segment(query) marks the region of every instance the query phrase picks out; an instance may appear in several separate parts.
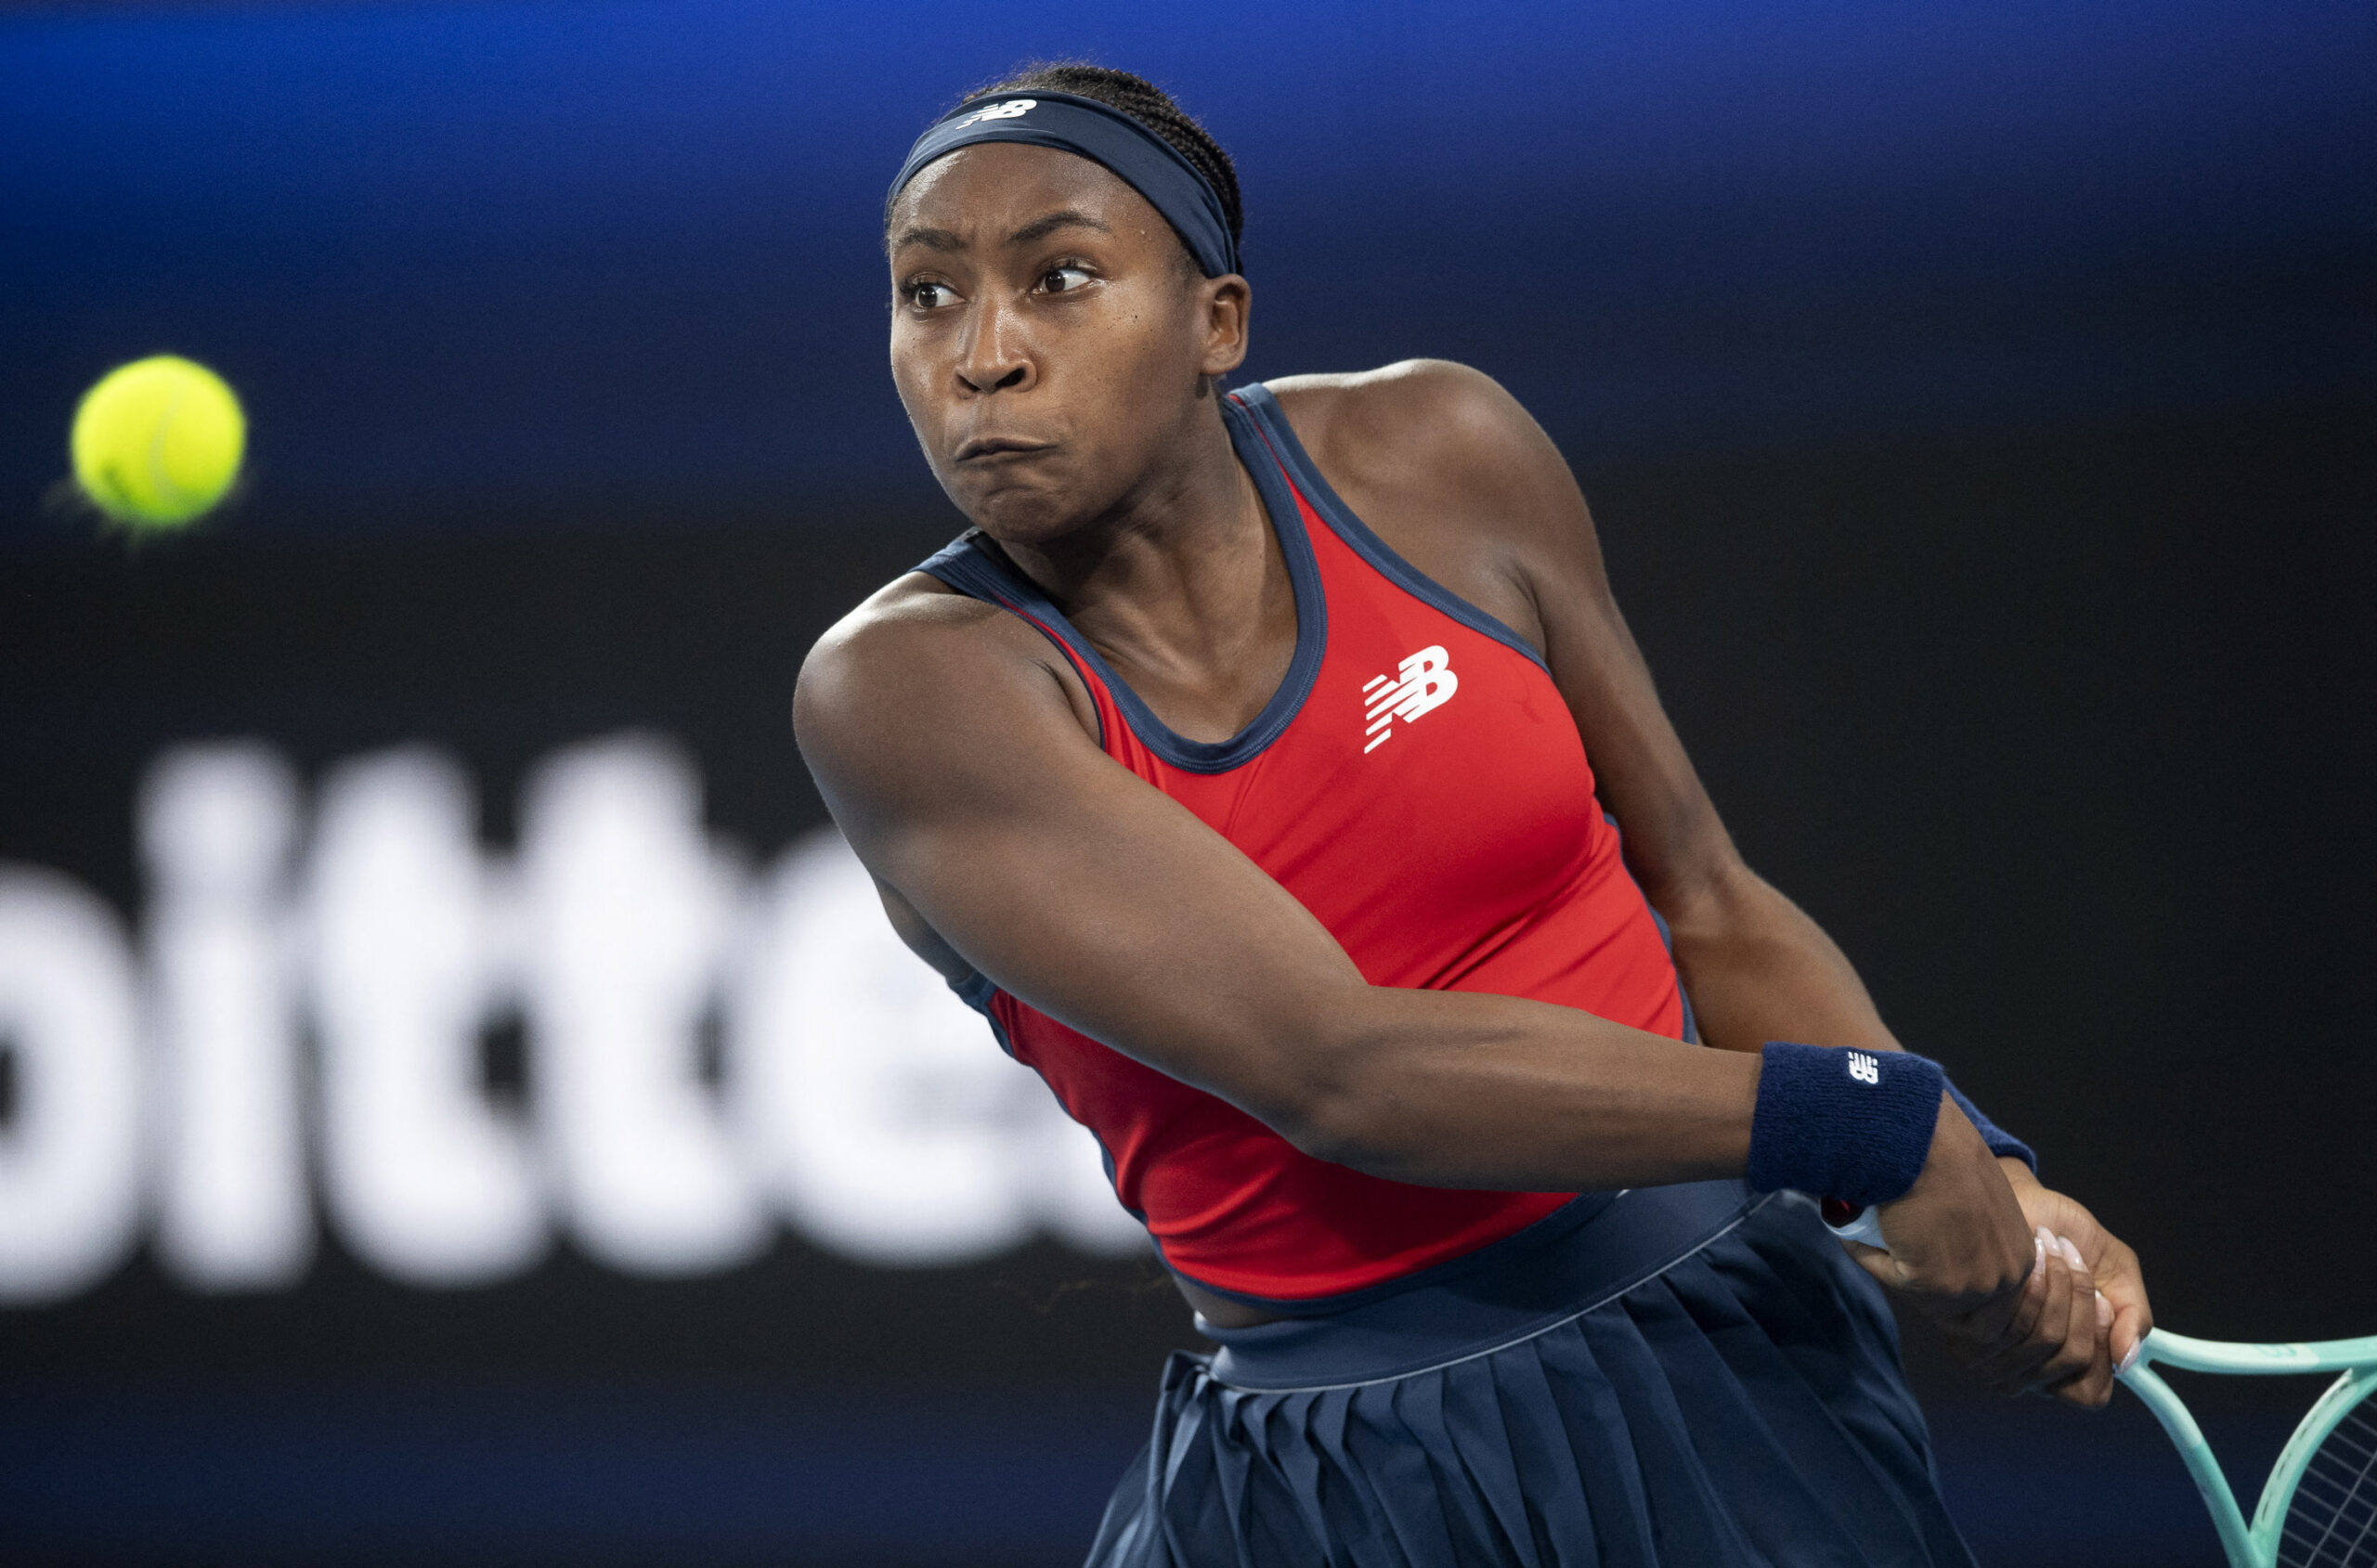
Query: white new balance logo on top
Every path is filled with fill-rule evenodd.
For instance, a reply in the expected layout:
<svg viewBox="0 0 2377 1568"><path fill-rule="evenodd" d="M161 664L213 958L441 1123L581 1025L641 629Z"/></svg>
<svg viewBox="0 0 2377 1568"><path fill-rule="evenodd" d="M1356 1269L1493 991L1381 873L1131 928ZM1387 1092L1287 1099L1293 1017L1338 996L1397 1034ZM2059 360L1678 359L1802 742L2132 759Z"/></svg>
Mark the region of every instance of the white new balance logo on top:
<svg viewBox="0 0 2377 1568"><path fill-rule="evenodd" d="M1396 719L1410 722L1448 700L1458 690L1458 678L1449 667L1448 652L1440 645L1428 646L1402 659L1396 677L1379 676L1364 686L1368 723L1365 755L1391 738Z"/></svg>
<svg viewBox="0 0 2377 1568"><path fill-rule="evenodd" d="M1876 1057L1864 1052L1851 1051L1848 1055L1848 1070L1851 1078L1867 1084L1878 1084L1878 1064Z"/></svg>

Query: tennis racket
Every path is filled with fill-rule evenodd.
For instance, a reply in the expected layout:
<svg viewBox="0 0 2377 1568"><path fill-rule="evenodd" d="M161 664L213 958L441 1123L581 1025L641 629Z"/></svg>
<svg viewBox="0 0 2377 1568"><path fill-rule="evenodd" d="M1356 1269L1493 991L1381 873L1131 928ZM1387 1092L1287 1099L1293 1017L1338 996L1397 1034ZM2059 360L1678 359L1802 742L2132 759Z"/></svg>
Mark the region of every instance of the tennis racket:
<svg viewBox="0 0 2377 1568"><path fill-rule="evenodd" d="M2176 1447L2204 1500L2232 1568L2377 1568L2377 1336L2308 1343L2239 1343L2193 1339L2158 1328L2149 1331L2132 1366L2118 1377L2152 1411ZM2297 1427L2274 1465L2249 1523L2192 1415L2154 1368L2156 1365L2205 1373L2257 1376L2338 1373Z"/></svg>
<svg viewBox="0 0 2377 1568"><path fill-rule="evenodd" d="M2377 1336L2306 1343L2245 1343L2199 1340L2157 1328L2148 1333L2134 1362L2118 1379L2148 1406L2173 1442L2207 1507L2231 1568L2377 1568ZM2192 1414L2154 1368L2159 1366L2203 1373L2249 1376L2338 1374L2295 1429L2274 1466L2249 1523ZM1826 1224L1843 1239L1883 1246L1876 1212L1825 1199L1821 1205Z"/></svg>

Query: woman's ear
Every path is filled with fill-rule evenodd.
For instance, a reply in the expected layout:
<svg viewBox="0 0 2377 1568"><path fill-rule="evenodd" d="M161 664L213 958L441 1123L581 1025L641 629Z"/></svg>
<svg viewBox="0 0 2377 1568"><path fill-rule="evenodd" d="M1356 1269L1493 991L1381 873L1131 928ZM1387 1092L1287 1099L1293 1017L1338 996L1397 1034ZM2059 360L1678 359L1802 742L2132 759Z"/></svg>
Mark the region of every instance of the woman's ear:
<svg viewBox="0 0 2377 1568"><path fill-rule="evenodd" d="M1211 378L1226 374L1241 365L1247 354L1251 287L1243 277L1230 273L1218 278L1200 279L1196 286L1201 312L1203 330L1203 353L1198 368L1201 377Z"/></svg>

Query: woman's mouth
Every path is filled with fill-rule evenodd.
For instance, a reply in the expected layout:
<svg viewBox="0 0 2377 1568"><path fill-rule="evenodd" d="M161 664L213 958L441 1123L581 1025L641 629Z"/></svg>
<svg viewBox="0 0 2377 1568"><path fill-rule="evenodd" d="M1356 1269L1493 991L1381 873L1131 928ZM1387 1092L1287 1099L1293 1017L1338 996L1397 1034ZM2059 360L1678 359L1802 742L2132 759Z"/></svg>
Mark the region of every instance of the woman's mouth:
<svg viewBox="0 0 2377 1568"><path fill-rule="evenodd" d="M978 436L964 443L955 454L955 462L965 463L987 460L1027 456L1054 449L1052 444L1019 437L998 436Z"/></svg>

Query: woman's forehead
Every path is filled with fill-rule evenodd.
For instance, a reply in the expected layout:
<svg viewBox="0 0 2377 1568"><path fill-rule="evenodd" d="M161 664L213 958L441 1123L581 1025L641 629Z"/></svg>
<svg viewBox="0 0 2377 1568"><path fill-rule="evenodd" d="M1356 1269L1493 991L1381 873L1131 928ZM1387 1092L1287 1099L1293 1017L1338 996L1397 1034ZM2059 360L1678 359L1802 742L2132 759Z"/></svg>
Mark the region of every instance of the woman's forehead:
<svg viewBox="0 0 2377 1568"><path fill-rule="evenodd" d="M1143 229L1168 239L1169 225L1137 189L1095 161L1062 149L1003 141L967 146L927 165L904 188L890 211L889 240L895 248L909 230L923 227L958 236L972 243L996 240L1047 214L1069 208L1103 220L1116 234Z"/></svg>

